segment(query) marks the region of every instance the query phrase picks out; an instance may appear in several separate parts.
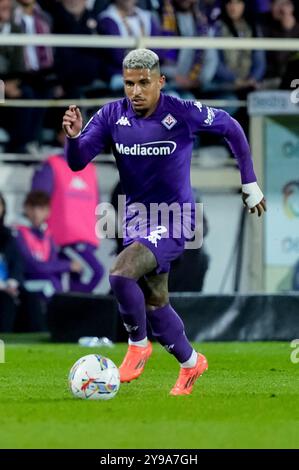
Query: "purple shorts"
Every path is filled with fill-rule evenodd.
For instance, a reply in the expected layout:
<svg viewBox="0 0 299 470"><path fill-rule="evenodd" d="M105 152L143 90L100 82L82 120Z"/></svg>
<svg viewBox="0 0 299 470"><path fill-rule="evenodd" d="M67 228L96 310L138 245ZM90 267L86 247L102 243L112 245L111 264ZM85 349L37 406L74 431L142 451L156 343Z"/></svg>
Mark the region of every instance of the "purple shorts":
<svg viewBox="0 0 299 470"><path fill-rule="evenodd" d="M156 274L165 273L170 271L171 262L180 256L183 252L185 248L185 243L188 239L192 238L192 234L195 229L195 212L193 208L183 213L180 206L178 206L178 211L171 214L163 218L161 214L154 213L155 219L150 217L153 213L144 212L140 214L136 218L134 204L130 205L131 211L127 208L126 218L123 218L123 234L124 240L123 245L127 246L135 242L143 243L154 255L157 261Z"/></svg>
<svg viewBox="0 0 299 470"><path fill-rule="evenodd" d="M147 247L154 255L157 262L157 266L155 270L157 274L166 273L170 271L171 263L173 261L182 254L185 248L185 242L186 240L184 236L178 237L170 237L166 228L162 226L158 226L149 228L146 236L136 236L133 238L124 238L124 246L127 246L135 242L141 243Z"/></svg>

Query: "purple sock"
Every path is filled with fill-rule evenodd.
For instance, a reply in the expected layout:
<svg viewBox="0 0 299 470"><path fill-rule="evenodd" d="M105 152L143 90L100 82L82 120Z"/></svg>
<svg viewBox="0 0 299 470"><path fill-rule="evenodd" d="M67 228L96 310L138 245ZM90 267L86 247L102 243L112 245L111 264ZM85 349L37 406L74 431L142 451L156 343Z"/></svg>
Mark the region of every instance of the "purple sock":
<svg viewBox="0 0 299 470"><path fill-rule="evenodd" d="M187 361L191 356L193 349L185 335L184 325L181 319L171 306L172 305L168 304L153 311L147 311L147 317L152 329L152 332L155 337L166 350L175 356L180 363Z"/></svg>
<svg viewBox="0 0 299 470"><path fill-rule="evenodd" d="M119 310L122 317L125 328L129 334L129 338L133 341L139 341L143 339L147 336L146 327L146 321L145 302L144 295L142 291L135 280L121 276L111 275L109 277L110 284L113 291L119 304Z"/></svg>

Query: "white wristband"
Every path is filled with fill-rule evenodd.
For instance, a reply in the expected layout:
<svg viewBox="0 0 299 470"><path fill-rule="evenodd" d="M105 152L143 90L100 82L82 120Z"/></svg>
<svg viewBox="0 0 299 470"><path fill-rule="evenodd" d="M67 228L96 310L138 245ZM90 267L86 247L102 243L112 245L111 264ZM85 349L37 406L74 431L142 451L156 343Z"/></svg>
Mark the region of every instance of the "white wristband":
<svg viewBox="0 0 299 470"><path fill-rule="evenodd" d="M247 196L245 203L250 209L254 207L261 202L264 197L264 196L257 183L253 182L254 183L243 184L242 187L242 192L248 194L248 198Z"/></svg>

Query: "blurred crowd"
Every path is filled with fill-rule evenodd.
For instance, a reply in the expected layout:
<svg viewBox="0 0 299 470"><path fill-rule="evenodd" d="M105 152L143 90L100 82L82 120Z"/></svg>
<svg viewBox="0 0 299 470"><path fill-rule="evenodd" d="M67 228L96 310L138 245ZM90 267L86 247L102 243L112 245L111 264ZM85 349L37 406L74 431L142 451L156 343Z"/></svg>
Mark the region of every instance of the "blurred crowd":
<svg viewBox="0 0 299 470"><path fill-rule="evenodd" d="M0 194L0 331L11 331L16 328L15 322L17 315L22 327L22 312L27 316L23 324L32 331L46 329L45 312L50 300L55 293L69 292L92 293L103 279L104 269L97 255L99 241L95 235L95 208L99 201L99 193L95 167L91 163L85 170L73 174L64 159L61 126L62 110L28 107L17 108L1 106L0 111L0 128L5 129L8 138L4 145L6 152L29 153L33 144L38 149L44 142L44 129L50 127L53 132L53 145L58 145L61 150L50 154L34 174L23 208L24 216L12 229L5 225L6 203ZM254 37L299 38L299 4L289 0L158 0L0 0L0 34L23 33L27 34L114 35L123 37L160 36L248 38ZM121 48L93 48L34 46L2 46L0 40L0 77L5 83L5 99L73 99L123 96L122 61L128 50ZM183 98L246 99L248 93L255 90L272 89L288 89L298 70L299 54L286 51L259 51L179 49L173 40L173 48L157 50L161 60L162 72L166 77L165 92ZM170 280L170 290L202 290L204 278L209 264L208 255L202 250L189 258L178 260ZM186 262L196 274L197 284L183 284ZM246 109L228 109L241 122L246 132ZM121 191L117 186L114 195Z"/></svg>
<svg viewBox="0 0 299 470"><path fill-rule="evenodd" d="M0 34L21 33L31 34L106 35L118 35L123 37L160 36L205 37L248 37L299 38L298 3L291 0L254 0L246 2L242 0L6 0L0 0ZM71 98L122 96L121 64L124 56L128 51L123 48L92 48L29 46L20 47L0 46L0 76L5 83L6 99ZM250 90L288 88L298 65L299 54L286 51L278 52L225 50L175 49L175 42L173 49L157 51L161 57L162 71L167 77L166 92L176 94L184 98L235 98L244 99ZM42 143L42 129L48 119L53 127L60 126L60 119L54 111L40 108L0 108L1 127L5 128L10 137L7 143L6 152L27 152L32 143Z"/></svg>
<svg viewBox="0 0 299 470"><path fill-rule="evenodd" d="M12 226L8 227L5 222L6 210L6 201L0 192L0 331L13 331L16 326L16 318L21 320L20 328L31 331L45 330L48 305L54 295L67 292L88 294L93 292L100 284L104 274L104 269L97 252L100 242L95 233L96 217L95 212L100 199L95 165L91 164L83 170L75 173L70 170L62 151L49 156L36 170L32 177L31 187L24 200L20 216Z"/></svg>

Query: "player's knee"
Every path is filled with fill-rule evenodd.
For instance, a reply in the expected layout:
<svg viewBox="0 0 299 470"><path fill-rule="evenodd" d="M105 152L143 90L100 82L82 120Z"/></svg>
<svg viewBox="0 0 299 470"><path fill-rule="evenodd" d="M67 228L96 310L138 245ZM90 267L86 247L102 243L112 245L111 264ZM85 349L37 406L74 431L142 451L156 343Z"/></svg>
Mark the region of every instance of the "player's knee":
<svg viewBox="0 0 299 470"><path fill-rule="evenodd" d="M155 293L151 293L151 294L146 300L146 308L148 311L152 311L163 307L169 303L169 297L168 292L157 292Z"/></svg>
<svg viewBox="0 0 299 470"><path fill-rule="evenodd" d="M109 272L110 276L118 276L126 278L135 279L135 280L137 279L132 269L128 269L128 268L124 266L125 267L117 267L111 268Z"/></svg>
<svg viewBox="0 0 299 470"><path fill-rule="evenodd" d="M131 278L135 279L134 267L134 263L130 262L128 258L123 256L119 256L116 260L113 266L111 267L109 272L110 276L119 276L127 278Z"/></svg>

